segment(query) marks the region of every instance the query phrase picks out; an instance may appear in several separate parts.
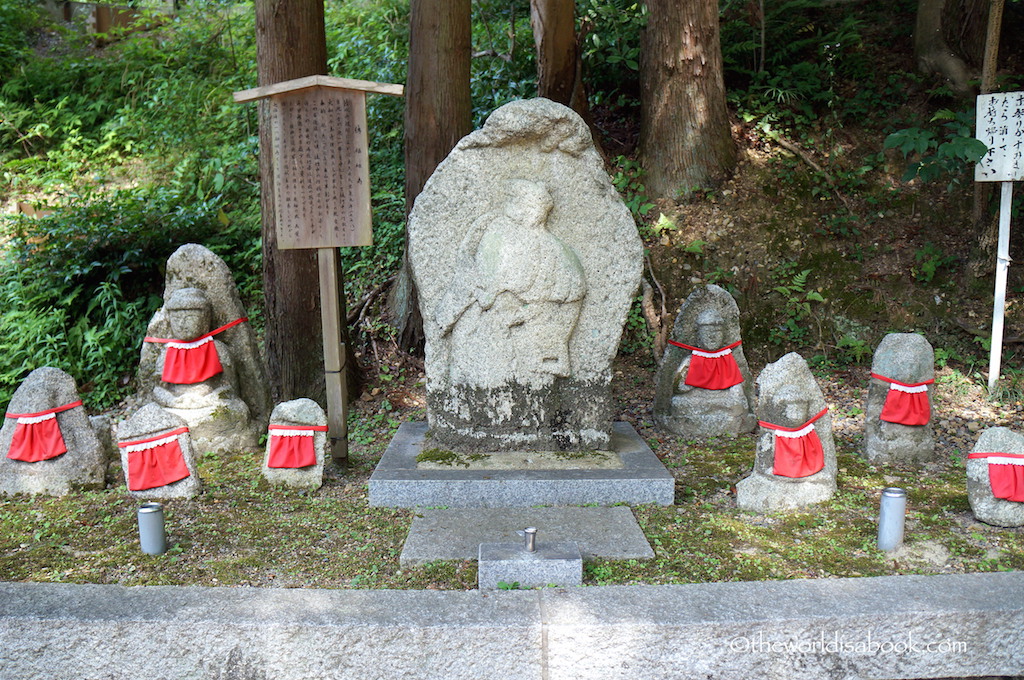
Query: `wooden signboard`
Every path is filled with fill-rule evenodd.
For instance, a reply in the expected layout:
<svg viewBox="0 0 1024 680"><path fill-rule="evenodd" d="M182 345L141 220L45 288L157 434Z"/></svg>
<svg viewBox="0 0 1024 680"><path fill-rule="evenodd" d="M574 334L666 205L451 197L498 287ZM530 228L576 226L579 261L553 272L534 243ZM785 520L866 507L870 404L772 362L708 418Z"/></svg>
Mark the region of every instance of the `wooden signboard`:
<svg viewBox="0 0 1024 680"><path fill-rule="evenodd" d="M269 102L273 146L271 150L274 172L274 201L278 247L282 249L325 248L372 245L368 148L365 97L367 91L401 96L402 86L321 76L309 77L235 93L237 103L267 98Z"/></svg>
<svg viewBox="0 0 1024 680"><path fill-rule="evenodd" d="M338 247L372 245L372 235L365 99L366 92L403 96L404 86L316 75L234 93L235 102L269 99L274 184L273 189L278 249L317 249L319 275L328 430L333 458L340 463L347 459L347 407L345 351L341 331L344 320L341 303L344 295Z"/></svg>

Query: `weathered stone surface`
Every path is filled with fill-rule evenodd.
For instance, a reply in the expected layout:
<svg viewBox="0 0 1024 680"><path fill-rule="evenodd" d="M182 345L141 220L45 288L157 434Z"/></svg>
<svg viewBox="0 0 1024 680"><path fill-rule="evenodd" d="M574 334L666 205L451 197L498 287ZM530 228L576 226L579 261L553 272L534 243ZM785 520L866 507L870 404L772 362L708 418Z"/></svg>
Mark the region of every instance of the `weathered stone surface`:
<svg viewBox="0 0 1024 680"><path fill-rule="evenodd" d="M419 468L415 458L424 450L427 423L413 422L401 425L369 480L369 502L371 506L413 507L490 508L529 507L539 505L579 505L588 504L609 505L618 503L671 505L674 500L675 480L646 443L628 423L615 423L609 449L623 461L623 467L614 469L533 469L469 470L456 466L446 470Z"/></svg>
<svg viewBox="0 0 1024 680"><path fill-rule="evenodd" d="M187 425L183 419L153 403L144 406L117 427L117 438L119 443L141 440L157 436ZM138 491L128 491L132 496L141 499L192 498L201 491L201 483L196 471L194 450L190 433L178 435L178 440L189 475L188 477L164 486ZM127 487L130 482L129 475L128 453L121 447L120 454Z"/></svg>
<svg viewBox="0 0 1024 680"><path fill-rule="evenodd" d="M568 587L582 585L582 560L580 550L575 542L538 541L535 552L527 552L522 543L484 543L479 546L478 561L478 589L483 590L498 590L503 583L525 589L552 586Z"/></svg>
<svg viewBox="0 0 1024 680"><path fill-rule="evenodd" d="M827 413L812 425L821 441L824 458L824 469L814 474L799 478L786 477L773 474L775 458L775 433L770 429L762 427L757 439L754 469L749 476L737 484L737 504L739 508L757 512L770 512L799 508L828 500L835 493L837 468L831 415ZM820 388L803 358L798 353L790 353L764 368L756 380L757 396L756 416L759 420L783 427L795 428L801 426L825 408L826 403Z"/></svg>
<svg viewBox="0 0 1024 680"><path fill-rule="evenodd" d="M619 586L511 591L322 590L255 588L139 587L37 583L0 583L1 678L15 680L118 680L145 677L256 680L392 680L509 680L618 680L691 678L789 680L937 678L1021 675L1024 663L1024 572L644 586Z"/></svg>
<svg viewBox="0 0 1024 680"><path fill-rule="evenodd" d="M56 457L36 462L27 462L7 458L17 424L14 418L5 418L0 431L0 494L9 495L17 493L64 495L77 488L103 488L106 462L101 444L92 428L84 407L78 407L54 414L67 452ZM7 409L7 414L22 414L37 413L76 402L80 398L73 378L58 368L44 367L31 372L13 395Z"/></svg>
<svg viewBox="0 0 1024 680"><path fill-rule="evenodd" d="M586 125L572 110L545 99L511 102L493 113L483 128L465 137L438 167L418 197L408 226L410 263L418 290L425 332L428 414L432 439L437 447L458 451L607 448L610 435L610 367L642 268L642 245L632 219L605 172Z"/></svg>
<svg viewBox="0 0 1024 680"><path fill-rule="evenodd" d="M1017 527L1024 526L1024 503L997 498L993 495L989 477L988 461L984 459L967 459L966 467L968 500L975 518L984 523L1002 527ZM983 431L972 451L983 453L1001 453L1024 454L1024 437L1005 427L994 427Z"/></svg>
<svg viewBox="0 0 1024 680"><path fill-rule="evenodd" d="M757 424L753 412L754 382L741 345L731 350L743 379L742 383L723 390L712 390L685 385L692 356L692 351L669 344L666 348L656 376L654 414L657 425L671 432L690 437L708 437L752 432ZM677 314L671 336L672 340L711 352L740 341L739 310L735 301L727 291L716 285L698 287L688 297Z"/></svg>
<svg viewBox="0 0 1024 680"><path fill-rule="evenodd" d="M868 460L874 462L899 462L922 463L935 459L933 428L931 421L922 426L910 426L884 421L880 418L890 387L890 383L871 377L865 407L865 453ZM929 342L921 335L914 333L890 333L883 338L875 352L871 372L906 383L913 384L934 379L934 351ZM934 385L928 385L929 404L933 395Z"/></svg>
<svg viewBox="0 0 1024 680"><path fill-rule="evenodd" d="M271 449L271 437L268 438L263 464L262 473L270 484L285 486L290 488L314 490L322 487L325 456L328 444L326 432L314 432L312 438L317 462L313 465L301 468L272 468L268 466ZM270 425L303 426L327 426L327 419L324 410L313 400L304 398L281 403L275 406L270 418Z"/></svg>
<svg viewBox="0 0 1024 680"><path fill-rule="evenodd" d="M255 446L266 425L270 410L269 388L254 331L248 323L241 323L214 336L219 352L231 365L225 365L225 376L214 385L196 389L190 397L167 393L167 385L160 381L165 345L158 343L143 343L140 362L138 404L154 401L175 411L189 423L199 451L228 451ZM219 257L200 244L185 244L168 258L164 295L165 305L154 314L147 331L147 336L187 340L191 338L175 338L171 325L169 302L174 295L184 289L200 290L208 298L210 312L204 333L246 316L229 269ZM231 386L227 393L222 387L225 380ZM207 392L217 392L216 398L211 398Z"/></svg>
<svg viewBox="0 0 1024 680"><path fill-rule="evenodd" d="M440 560L471 560L477 558L480 544L518 541L516 532L528 526L537 527L545 541L558 542L572 541L577 544L583 559L652 559L654 554L629 506L608 507L546 507L520 508L424 509L417 512L398 561L403 568Z"/></svg>

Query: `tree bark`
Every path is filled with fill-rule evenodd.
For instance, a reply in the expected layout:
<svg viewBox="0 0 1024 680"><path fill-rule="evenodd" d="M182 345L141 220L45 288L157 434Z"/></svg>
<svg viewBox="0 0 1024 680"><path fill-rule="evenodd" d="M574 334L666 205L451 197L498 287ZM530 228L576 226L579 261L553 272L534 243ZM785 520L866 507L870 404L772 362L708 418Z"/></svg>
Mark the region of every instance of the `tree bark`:
<svg viewBox="0 0 1024 680"><path fill-rule="evenodd" d="M718 4L712 0L694 0L687 2L672 0L645 0L650 15L641 40L641 114L640 159L646 174L644 182L648 196L674 198L704 188L714 188L732 172L737 160L726 104L718 19Z"/></svg>
<svg viewBox="0 0 1024 680"><path fill-rule="evenodd" d="M970 74L964 61L954 53L945 40L942 25L943 10L947 0L919 0L914 35L914 49L918 70L925 75L937 74L946 79L954 93L964 96L973 96L974 88L969 84Z"/></svg>
<svg viewBox="0 0 1024 680"><path fill-rule="evenodd" d="M266 329L264 346L272 397L275 403L302 397L324 401L325 393L317 257L315 250L278 250L273 190L272 142L268 103L260 102L259 107L259 123L263 274ZM323 0L255 0L256 20L258 85L263 86L300 77L327 73L327 64Z"/></svg>
<svg viewBox="0 0 1024 680"><path fill-rule="evenodd" d="M405 94L405 191L407 216L428 178L460 139L472 130L472 114L470 92L471 28L471 0L412 0L410 7L410 41L408 73ZM422 344L423 338L416 291L409 272L407 250L406 257L391 299L391 306L402 349L417 350Z"/></svg>
<svg viewBox="0 0 1024 680"><path fill-rule="evenodd" d="M575 26L575 3L571 0L531 0L531 24L535 42L538 80L538 95L571 107L585 119L587 118L587 101L582 80L582 72Z"/></svg>

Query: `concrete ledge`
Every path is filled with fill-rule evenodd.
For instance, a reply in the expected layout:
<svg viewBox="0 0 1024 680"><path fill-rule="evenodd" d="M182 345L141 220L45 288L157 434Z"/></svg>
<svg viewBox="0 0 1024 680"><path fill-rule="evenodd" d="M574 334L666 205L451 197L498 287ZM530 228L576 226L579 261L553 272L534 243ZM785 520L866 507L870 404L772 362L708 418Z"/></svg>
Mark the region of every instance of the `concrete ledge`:
<svg viewBox="0 0 1024 680"><path fill-rule="evenodd" d="M422 449L427 428L426 422L402 423L369 480L369 505L374 506L409 507L490 508L530 507L540 505L612 505L618 503L671 505L674 501L674 479L650 448L628 423L613 423L612 448L622 459L625 467L620 469L514 470L417 469L416 457Z"/></svg>
<svg viewBox="0 0 1024 680"><path fill-rule="evenodd" d="M800 680L814 678L933 678L1024 674L1024 572L661 586L599 587L506 592L324 591L0 583L0 676L3 680L68 679L118 680L122 678L269 680L336 678L555 679L716 678Z"/></svg>

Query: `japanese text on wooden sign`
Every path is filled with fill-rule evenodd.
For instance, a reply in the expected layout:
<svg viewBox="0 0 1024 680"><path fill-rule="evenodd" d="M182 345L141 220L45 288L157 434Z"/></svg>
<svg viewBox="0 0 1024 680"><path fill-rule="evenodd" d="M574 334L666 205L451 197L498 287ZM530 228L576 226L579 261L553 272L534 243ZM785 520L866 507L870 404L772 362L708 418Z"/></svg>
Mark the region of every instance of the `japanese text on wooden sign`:
<svg viewBox="0 0 1024 680"><path fill-rule="evenodd" d="M988 147L988 151L976 166L975 181L1018 181L1024 179L1024 92L1014 92L980 95L977 99L976 137Z"/></svg>
<svg viewBox="0 0 1024 680"><path fill-rule="evenodd" d="M278 248L285 249L372 245L369 170L364 92L323 87L318 87L271 96L270 103L273 146L274 198Z"/></svg>

